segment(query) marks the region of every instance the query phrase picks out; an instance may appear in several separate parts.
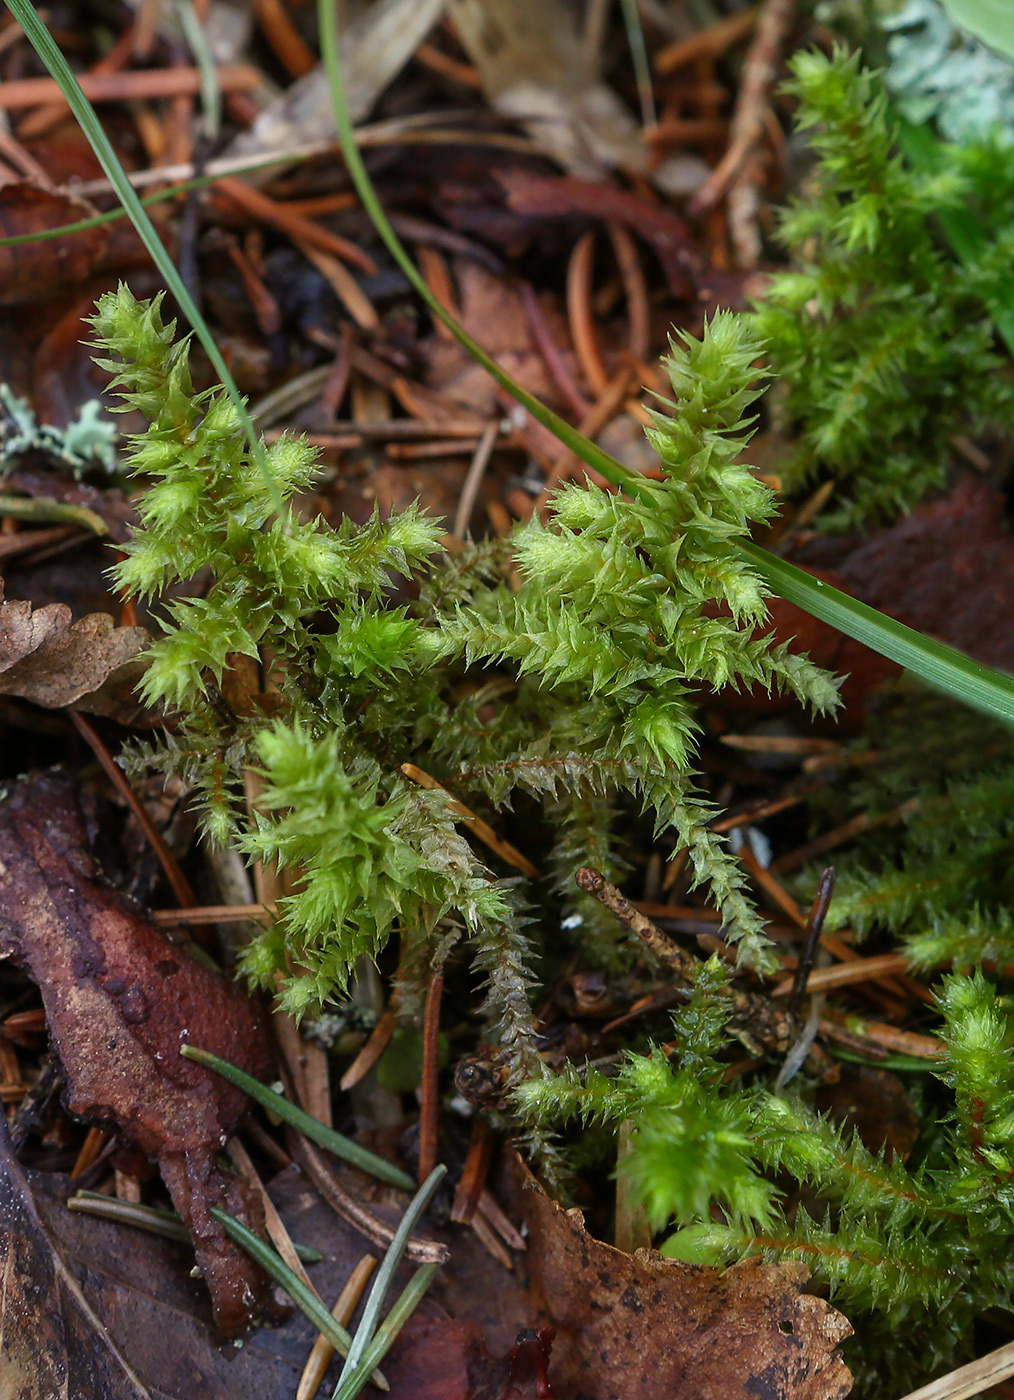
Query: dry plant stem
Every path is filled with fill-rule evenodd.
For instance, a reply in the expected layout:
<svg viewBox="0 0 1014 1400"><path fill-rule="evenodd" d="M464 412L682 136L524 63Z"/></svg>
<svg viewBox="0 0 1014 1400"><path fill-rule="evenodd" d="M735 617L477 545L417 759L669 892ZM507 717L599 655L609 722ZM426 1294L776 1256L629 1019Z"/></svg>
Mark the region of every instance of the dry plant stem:
<svg viewBox="0 0 1014 1400"><path fill-rule="evenodd" d="M442 969L438 969L432 976L427 992L424 1015L419 1140L418 1180L421 1186L427 1179L437 1164L439 1120L439 1024L444 978Z"/></svg>
<svg viewBox="0 0 1014 1400"><path fill-rule="evenodd" d="M329 253L357 267L371 277L378 271L373 259L348 240L330 232L311 220L293 212L240 180L224 177L215 182L215 189L232 204L260 222L268 224L295 240Z"/></svg>
<svg viewBox="0 0 1014 1400"><path fill-rule="evenodd" d="M757 19L757 27L745 61L730 132L730 143L725 155L691 203L690 212L699 218L714 208L752 155L764 133L770 95L782 46L794 14L794 0L765 0Z"/></svg>
<svg viewBox="0 0 1014 1400"><path fill-rule="evenodd" d="M474 835L508 864L534 879L541 878L539 870L521 853L509 843L500 839L489 825L464 804L455 799L448 792L450 810L469 823L468 832ZM438 789L446 793L447 789L422 769L411 763L403 763L400 771L409 779L428 789Z"/></svg>
<svg viewBox="0 0 1014 1400"><path fill-rule="evenodd" d="M685 983L694 985L699 967L698 960L685 952L634 906L597 869L582 866L574 877L580 889L596 898L636 935L655 957ZM785 1008L776 1006L766 997L732 989L726 994L733 1007L736 1032L751 1053L759 1053L761 1048L778 1055L785 1055L796 1041L801 1029L799 1019ZM818 1046L812 1046L805 1060L812 1073L822 1074L830 1068L832 1062Z"/></svg>
<svg viewBox="0 0 1014 1400"><path fill-rule="evenodd" d="M1011 1342L915 1391L909 1393L900 1400L965 1400L995 1386L1014 1375L1014 1342Z"/></svg>
<svg viewBox="0 0 1014 1400"><path fill-rule="evenodd" d="M716 833L723 833L761 820L797 805L805 800L805 795L801 793L792 795L770 801L761 802L743 812L726 817L711 824L711 830ZM772 868L778 863L772 862Z"/></svg>
<svg viewBox="0 0 1014 1400"><path fill-rule="evenodd" d="M451 1209L451 1220L469 1225L478 1207L480 1196L484 1188L492 1153L493 1140L488 1121L483 1117L477 1116L473 1121L472 1137Z"/></svg>
<svg viewBox="0 0 1014 1400"><path fill-rule="evenodd" d="M818 882L817 891L808 917L804 942L792 983L789 1008L793 1013L798 1013L804 997L824 923L830 903L836 878L836 871L832 866L822 872Z"/></svg>
<svg viewBox="0 0 1014 1400"><path fill-rule="evenodd" d="M313 1345L298 1383L295 1400L313 1400L335 1353L333 1346L323 1334L319 1334ZM331 1310L332 1315L341 1326L347 1327L377 1262L372 1255L364 1255L350 1277Z"/></svg>
<svg viewBox="0 0 1014 1400"><path fill-rule="evenodd" d="M666 76L703 58L717 58L746 36L756 24L760 11L760 6L755 4L683 39L675 41L659 51L654 60L654 66L657 72Z"/></svg>
<svg viewBox="0 0 1014 1400"><path fill-rule="evenodd" d="M465 479L457 507L451 535L456 539L464 540L479 492L499 431L499 424L493 421L485 428L476 448Z"/></svg>
<svg viewBox="0 0 1014 1400"><path fill-rule="evenodd" d="M180 94L199 95L201 88L201 75L195 67L181 67L164 69L102 74L81 74L78 81L86 97L93 103L172 97ZM0 110L16 110L41 104L60 105L64 113L69 109L55 79L38 77L13 80L0 83ZM256 89L264 79L258 70L247 65L220 66L215 71L222 92L241 92Z"/></svg>
<svg viewBox="0 0 1014 1400"><path fill-rule="evenodd" d="M342 1091L347 1091L354 1087L365 1077L378 1061L392 1039L397 1023L397 1017L392 996L392 1004L379 1019L369 1037L339 1082L339 1086Z"/></svg>
<svg viewBox="0 0 1014 1400"><path fill-rule="evenodd" d="M417 244L415 246L415 256L417 264L433 295L449 314L460 319L460 311L456 303L454 286L444 255L435 247ZM454 337L448 326L438 318L434 323L434 331L439 338L447 342L454 342Z"/></svg>
<svg viewBox="0 0 1014 1400"><path fill-rule="evenodd" d="M566 366L562 354L553 337L533 287L527 282L522 282L519 287L520 299L533 340L556 390L577 419L583 419L593 406L581 392Z"/></svg>
<svg viewBox="0 0 1014 1400"><path fill-rule="evenodd" d="M228 1145L228 1152L238 1170L253 1186L260 1197L265 1215L265 1224L269 1237L285 1262L312 1293L317 1292L296 1252L288 1232L267 1192L261 1179L245 1148L238 1139L233 1138Z"/></svg>
<svg viewBox="0 0 1014 1400"><path fill-rule="evenodd" d="M293 1130L288 1130L287 1137L292 1157L308 1175L327 1204L380 1250L384 1251L391 1245L395 1231L371 1212L343 1187L315 1146ZM447 1248L436 1242L414 1240L409 1243L406 1253L408 1258L417 1263L445 1263L449 1255Z"/></svg>
<svg viewBox="0 0 1014 1400"><path fill-rule="evenodd" d="M252 1141L258 1148L262 1152L277 1164L279 1168L283 1170L291 1166L291 1159L288 1155L274 1139L261 1125L251 1112L247 1112L241 1123L240 1129L244 1136Z"/></svg>
<svg viewBox="0 0 1014 1400"><path fill-rule="evenodd" d="M782 909L797 926L805 929L807 921L797 903L774 876L771 870L762 867L748 846L744 846L739 858L760 886L778 907ZM824 934L821 939L821 945L843 962L851 963L860 960L860 954L836 935ZM904 998L917 985L895 979L882 973L873 978L879 985L893 996ZM926 999L925 988L916 993L922 999Z"/></svg>
<svg viewBox="0 0 1014 1400"><path fill-rule="evenodd" d="M339 410L347 392L351 370L354 332L350 325L344 323L341 328L341 343L335 354L335 359L320 396L320 409L324 419L329 421L337 418Z"/></svg>
<svg viewBox="0 0 1014 1400"><path fill-rule="evenodd" d="M238 923L253 920L267 922L275 917L275 911L262 904L256 903L244 905L197 906L184 909L167 909L150 911L148 916L158 927L225 923Z"/></svg>
<svg viewBox="0 0 1014 1400"><path fill-rule="evenodd" d="M107 1134L99 1128L92 1126L88 1131L72 1168L70 1175L72 1181L81 1176L98 1158L110 1140Z"/></svg>
<svg viewBox="0 0 1014 1400"><path fill-rule="evenodd" d="M415 51L414 58L421 64L441 76L450 78L461 85L471 89L481 89L482 81L477 69L446 54L428 42L423 42Z"/></svg>
<svg viewBox="0 0 1014 1400"><path fill-rule="evenodd" d="M616 1248L631 1255L638 1248L651 1248L651 1234L643 1208L637 1201L628 1178L622 1170L624 1160L630 1153L633 1134L633 1122L628 1119L621 1123L618 1130L614 1242Z"/></svg>
<svg viewBox="0 0 1014 1400"><path fill-rule="evenodd" d="M595 248L595 232L589 229L578 241L574 248L568 265L567 284L567 307L572 341L580 366L596 398L601 397L607 387L608 379L598 346L591 300L591 281Z"/></svg>
<svg viewBox="0 0 1014 1400"><path fill-rule="evenodd" d="M95 755L110 781L129 806L156 854L177 899L183 907L196 905L197 901L189 883L144 806L133 791L123 772L115 762L97 732L85 718L74 710L68 710L71 721Z"/></svg>

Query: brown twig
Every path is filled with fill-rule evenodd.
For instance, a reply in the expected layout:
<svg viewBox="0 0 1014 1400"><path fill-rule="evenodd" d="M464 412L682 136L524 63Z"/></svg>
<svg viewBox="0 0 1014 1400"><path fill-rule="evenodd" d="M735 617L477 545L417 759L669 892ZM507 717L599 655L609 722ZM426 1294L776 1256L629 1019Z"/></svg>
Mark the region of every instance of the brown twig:
<svg viewBox="0 0 1014 1400"><path fill-rule="evenodd" d="M373 332L380 327L380 317L372 303L363 291L353 276L338 257L302 239L294 239L295 245L307 260L311 262L325 278L360 329Z"/></svg>
<svg viewBox="0 0 1014 1400"><path fill-rule="evenodd" d="M792 981L789 1008L795 1015L799 1012L807 987L836 880L836 870L832 867L827 867L818 879L817 891L808 916L803 945Z"/></svg>
<svg viewBox="0 0 1014 1400"><path fill-rule="evenodd" d="M154 823L147 809L137 796L95 729L78 711L68 710L68 714L75 727L95 755L110 781L129 806L156 855L179 903L185 907L197 905L197 901L190 884Z"/></svg>
<svg viewBox="0 0 1014 1400"><path fill-rule="evenodd" d="M263 33L276 57L292 78L297 79L309 73L317 64L317 57L300 35L281 0L253 0L253 9Z"/></svg>
<svg viewBox="0 0 1014 1400"><path fill-rule="evenodd" d="M690 212L700 218L715 207L755 150L764 133L770 94L782 45L794 15L794 0L765 0L758 15L756 30L745 61L730 132L730 143L725 155L691 202Z"/></svg>
<svg viewBox="0 0 1014 1400"><path fill-rule="evenodd" d="M717 58L747 35L758 21L760 6L755 4L685 38L677 40L660 50L654 58L654 67L658 73L667 75L691 64L702 57Z"/></svg>
<svg viewBox="0 0 1014 1400"><path fill-rule="evenodd" d="M341 1077L338 1087L344 1092L356 1086L376 1064L392 1039L397 1024L394 998L392 995L392 1003L377 1022L367 1040L351 1064Z"/></svg>
<svg viewBox="0 0 1014 1400"><path fill-rule="evenodd" d="M194 66L110 73L81 74L79 81L85 96L94 103L170 97L182 94L199 95L202 77ZM60 88L54 79L38 77L12 80L0 84L0 110L16 110L41 104L60 105L66 113L68 108ZM222 92L250 91L259 86L264 79L257 69L247 65L232 65L216 68L216 77Z"/></svg>
<svg viewBox="0 0 1014 1400"><path fill-rule="evenodd" d="M869 980L881 979L887 975L908 971L909 963L904 954L883 954L837 964L811 972L809 976L808 990L812 992L838 987L856 985ZM771 994L775 997L787 996L793 991L794 978L787 978L777 984Z"/></svg>
<svg viewBox="0 0 1014 1400"><path fill-rule="evenodd" d="M611 219L607 224L607 231L612 244L624 289L627 305L628 335L628 350L634 359L640 361L647 358L650 348L650 311L647 285L636 242L628 229Z"/></svg>
<svg viewBox="0 0 1014 1400"><path fill-rule="evenodd" d="M912 798L899 806L877 816L864 812L828 832L772 861L770 868L772 872L780 875L794 869L852 840L859 835L883 825L905 820L919 809L920 802L919 798Z"/></svg>
<svg viewBox="0 0 1014 1400"><path fill-rule="evenodd" d="M419 1160L418 1169L420 1186L436 1167L438 1152L439 1106L439 1024L444 978L442 969L437 969L431 978L427 993L424 1012L419 1137Z"/></svg>
<svg viewBox="0 0 1014 1400"><path fill-rule="evenodd" d="M448 805L451 811L469 823L467 830L485 844L507 863L533 879L541 878L539 870L520 852L512 845L498 837L492 827L449 793L439 782L415 764L403 763L400 771L408 778L426 789L445 791L450 800Z"/></svg>
<svg viewBox="0 0 1014 1400"><path fill-rule="evenodd" d="M285 1262L311 1292L319 1299L319 1295L295 1249L287 1230L243 1144L234 1137L228 1144L228 1152L238 1170L254 1188L260 1198L264 1212L265 1226L270 1239Z"/></svg>
<svg viewBox="0 0 1014 1400"><path fill-rule="evenodd" d="M196 925L220 923L234 923L255 920L267 921L275 917L275 911L258 902L245 905L194 906L178 909L151 910L148 917L158 926Z"/></svg>
<svg viewBox="0 0 1014 1400"><path fill-rule="evenodd" d="M487 425L475 449L461 492L457 506L451 533L455 539L464 540L475 505L476 500L499 433L499 424L494 422Z"/></svg>
<svg viewBox="0 0 1014 1400"><path fill-rule="evenodd" d="M701 965L698 959L685 952L634 906L597 869L582 866L574 877L580 889L596 898L636 935L653 956L690 987L695 984ZM802 1029L798 1018L787 1009L774 1005L768 997L731 989L726 994L734 1007L733 1023L736 1033L751 1054L759 1054L762 1050L784 1056L796 1042ZM813 1073L822 1074L830 1069L831 1061L819 1047L811 1046L806 1062Z"/></svg>
<svg viewBox="0 0 1014 1400"><path fill-rule="evenodd" d="M432 294L440 305L455 319L460 320L460 310L457 304L454 285L446 260L439 249L430 245L416 244L415 251L417 264ZM449 326L437 317L433 317L433 327L437 336L447 342L453 342L455 337Z"/></svg>
<svg viewBox="0 0 1014 1400"><path fill-rule="evenodd" d="M589 230L578 241L573 250L568 266L566 296L572 343L583 373L596 398L601 398L608 386L608 376L601 359L594 322L591 293L591 283L595 249L595 230Z"/></svg>
<svg viewBox="0 0 1014 1400"><path fill-rule="evenodd" d="M214 184L215 191L231 204L258 221L273 227L297 242L333 255L357 267L371 277L379 270L373 259L355 244L297 213L242 181L233 177L220 177Z"/></svg>

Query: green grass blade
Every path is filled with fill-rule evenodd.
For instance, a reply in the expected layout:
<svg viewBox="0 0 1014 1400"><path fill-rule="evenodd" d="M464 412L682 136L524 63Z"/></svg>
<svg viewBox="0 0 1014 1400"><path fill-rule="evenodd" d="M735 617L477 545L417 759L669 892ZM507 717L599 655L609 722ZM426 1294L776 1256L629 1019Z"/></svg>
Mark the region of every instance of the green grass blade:
<svg viewBox="0 0 1014 1400"><path fill-rule="evenodd" d="M198 69L201 95L203 134L207 140L214 140L220 132L222 109L222 97L213 55L204 27L198 17L192 0L176 0L177 13L183 34Z"/></svg>
<svg viewBox="0 0 1014 1400"><path fill-rule="evenodd" d="M381 1157L327 1126L301 1108L228 1061L189 1043L179 1047L181 1055L214 1071L241 1089L257 1102L323 1147L377 1178L400 1189L414 1191L416 1183L404 1172Z"/></svg>
<svg viewBox="0 0 1014 1400"><path fill-rule="evenodd" d="M241 1246L288 1295L343 1357L348 1354L353 1338L336 1320L313 1291L309 1289L272 1248L247 1226L220 1208L212 1206L210 1212L223 1226L228 1236ZM389 1385L384 1377L374 1370L370 1379L383 1390L389 1389Z"/></svg>
<svg viewBox="0 0 1014 1400"><path fill-rule="evenodd" d="M376 1367L393 1344L405 1323L425 1293L437 1271L438 1265L428 1264L420 1267L409 1282L374 1336L360 1365L348 1377L339 1381L331 1400L355 1400L372 1376L377 1374Z"/></svg>
<svg viewBox="0 0 1014 1400"><path fill-rule="evenodd" d="M409 1241L411 1234L447 1170L444 1165L437 1165L419 1188L402 1218L378 1271L339 1379L339 1386L363 1364L380 1319L380 1312L393 1279ZM368 1376L374 1367L370 1366L364 1373Z"/></svg>
<svg viewBox="0 0 1014 1400"><path fill-rule="evenodd" d="M59 87L143 243L205 351L220 381L228 392L249 442L252 455L261 469L277 510L282 511L283 503L269 466L264 445L251 420L243 398L205 320L182 280L167 250L129 181L92 105L85 96L66 60L29 0L8 0L8 6Z"/></svg>
<svg viewBox="0 0 1014 1400"><path fill-rule="evenodd" d="M984 666L943 643L934 640L893 619L755 545L741 543L740 550L772 591L917 675L936 688L997 719L1014 724L1014 678Z"/></svg>

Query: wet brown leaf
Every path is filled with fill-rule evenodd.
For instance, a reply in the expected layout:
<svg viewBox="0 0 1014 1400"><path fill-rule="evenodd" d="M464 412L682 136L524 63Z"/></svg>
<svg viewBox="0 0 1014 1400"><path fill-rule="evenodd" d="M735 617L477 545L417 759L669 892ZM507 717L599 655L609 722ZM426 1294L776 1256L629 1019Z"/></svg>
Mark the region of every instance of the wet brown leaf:
<svg viewBox="0 0 1014 1400"><path fill-rule="evenodd" d="M60 1397L95 1395L107 1400L144 1400L149 1394L86 1299L77 1277L53 1243L37 1211L29 1183L13 1153L5 1119L0 1114L0 1270L3 1280L0 1307L0 1389L7 1400L56 1400Z"/></svg>
<svg viewBox="0 0 1014 1400"><path fill-rule="evenodd" d="M86 823L70 780L53 772L32 775L15 786L0 805L0 950L20 963L40 987L52 1038L66 1073L68 1108L83 1117L114 1123L147 1155L156 1158L175 1205L190 1230L222 1333L231 1336L244 1329L267 1282L247 1256L229 1241L209 1210L214 1204L259 1226L260 1204L244 1183L220 1170L215 1159L245 1109L245 1095L179 1054L180 1045L189 1039L262 1078L270 1076L271 1060L262 1021L239 987L190 959L104 882L87 849Z"/></svg>
<svg viewBox="0 0 1014 1400"><path fill-rule="evenodd" d="M73 705L93 713L113 715L128 698L146 663L141 655L150 641L146 630L137 626L117 627L111 615L92 612L72 624L70 608L57 602L34 610L30 602L3 599L3 582L0 578L0 693L23 697L47 709ZM136 710L136 700L128 702Z"/></svg>
<svg viewBox="0 0 1014 1400"><path fill-rule="evenodd" d="M51 294L56 287L81 283L101 259L109 237L108 227L100 226L79 233L0 249L0 305L23 304ZM28 180L11 181L0 189L0 237L10 237L40 232L91 217L97 212L84 200L47 190Z"/></svg>
<svg viewBox="0 0 1014 1400"><path fill-rule="evenodd" d="M675 1400L686 1395L698 1400L841 1400L851 1389L851 1376L835 1349L853 1331L845 1318L826 1302L801 1291L809 1275L804 1266L792 1263L768 1265L750 1259L723 1271L665 1259L655 1252L641 1249L631 1256L593 1239L585 1230L581 1212L557 1206L531 1180L523 1196L528 1223L532 1295L543 1318L557 1329L549 1377L564 1396L581 1395L584 1400Z"/></svg>
<svg viewBox="0 0 1014 1400"><path fill-rule="evenodd" d="M0 1394L8 1400L134 1400L139 1396L167 1400L291 1400L316 1332L301 1312L293 1311L283 1325L250 1331L241 1348L222 1347L214 1331L206 1288L191 1276L194 1250L131 1227L67 1209L65 1201L73 1186L62 1174L21 1170L9 1158L0 1139L0 1271L7 1262L7 1320L20 1331L0 1332ZM321 1250L325 1258L310 1267L310 1276L323 1297L333 1302L364 1251L361 1237L322 1204L295 1169L283 1172L271 1185L271 1194L292 1236ZM32 1301L10 1287L11 1269L17 1267L39 1301L40 1325L33 1333L33 1313L12 1312L11 1302ZM115 1368L105 1361L106 1352L123 1357L142 1388L120 1387ZM18 1359L13 1375L35 1387L7 1390L6 1357ZM322 1395L330 1395L341 1361L334 1362ZM78 1315L78 1297L84 1297L85 1315ZM57 1293L48 1281L55 1274L61 1290Z"/></svg>

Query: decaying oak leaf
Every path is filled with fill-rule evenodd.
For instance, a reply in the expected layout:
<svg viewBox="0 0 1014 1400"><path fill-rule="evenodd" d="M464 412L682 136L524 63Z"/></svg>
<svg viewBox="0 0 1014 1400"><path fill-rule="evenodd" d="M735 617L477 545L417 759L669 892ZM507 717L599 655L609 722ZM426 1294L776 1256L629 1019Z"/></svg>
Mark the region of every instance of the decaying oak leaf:
<svg viewBox="0 0 1014 1400"><path fill-rule="evenodd" d="M98 714L119 713L119 700L131 691L146 663L142 655L150 640L144 628L137 626L118 627L107 613L91 613L73 623L71 612L64 604L52 603L34 611L31 602L3 599L3 582L0 578L0 693L19 696L48 709L71 705Z"/></svg>
<svg viewBox="0 0 1014 1400"><path fill-rule="evenodd" d="M13 956L40 987L52 1039L65 1069L68 1108L83 1117L115 1124L147 1155L155 1157L175 1205L190 1230L222 1334L233 1335L245 1328L267 1281L244 1253L229 1241L209 1210L216 1205L260 1227L260 1203L244 1182L220 1170L215 1159L245 1110L245 1095L179 1054L180 1044L190 1040L265 1079L272 1067L264 1025L240 988L191 959L103 881L87 849L86 823L70 779L51 771L22 779L0 803L0 953Z"/></svg>
<svg viewBox="0 0 1014 1400"><path fill-rule="evenodd" d="M723 1270L680 1263L643 1248L631 1256L592 1238L584 1228L582 1213L555 1205L527 1173L527 1188L522 1195L529 1231L527 1258L531 1274L531 1293L543 1318L556 1328L550 1377L561 1393L589 1400L794 1400L842 1400L851 1390L852 1377L835 1349L853 1331L847 1320L827 1302L801 1291L810 1274L796 1263L766 1265L751 1259Z"/></svg>

